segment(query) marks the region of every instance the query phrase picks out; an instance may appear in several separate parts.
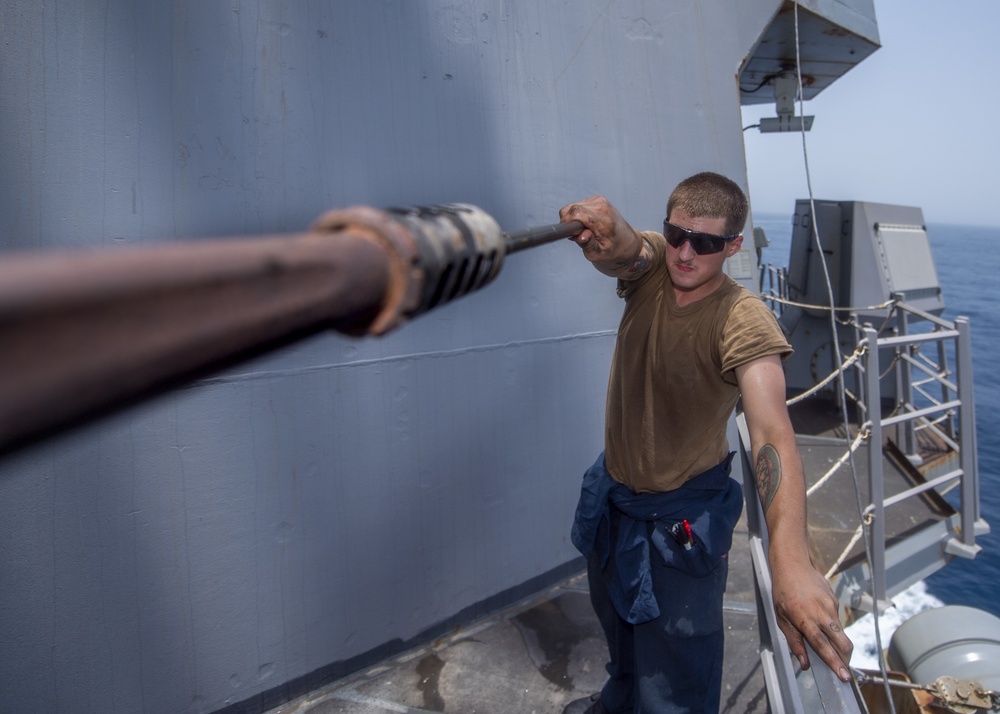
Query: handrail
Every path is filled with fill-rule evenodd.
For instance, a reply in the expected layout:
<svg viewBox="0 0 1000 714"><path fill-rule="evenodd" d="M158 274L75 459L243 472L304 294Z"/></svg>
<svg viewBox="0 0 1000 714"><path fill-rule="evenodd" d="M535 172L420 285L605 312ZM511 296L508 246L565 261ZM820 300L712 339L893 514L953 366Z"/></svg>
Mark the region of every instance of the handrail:
<svg viewBox="0 0 1000 714"><path fill-rule="evenodd" d="M922 310L904 301L898 301L896 304L898 308L912 314L918 318L947 329L955 329L955 324L933 314Z"/></svg>
<svg viewBox="0 0 1000 714"><path fill-rule="evenodd" d="M903 408L907 410L900 414L880 420L882 426L891 426L900 423L914 420L932 414L960 407L962 401L957 399L951 401L919 409L909 410L912 405L904 404Z"/></svg>
<svg viewBox="0 0 1000 714"><path fill-rule="evenodd" d="M912 487L884 499L884 506L887 507L903 501L937 487L958 479L963 475L961 469L957 469L946 473L917 486Z"/></svg>
<svg viewBox="0 0 1000 714"><path fill-rule="evenodd" d="M921 385L936 382L947 387L953 391L957 391L957 385L946 379L945 376L949 372L935 372L927 365L915 359L904 352L901 354L901 358L926 374L928 379L913 383Z"/></svg>
<svg viewBox="0 0 1000 714"><path fill-rule="evenodd" d="M912 345L928 342L935 342L941 339L956 338L960 335L957 330L948 330L946 331L934 331L926 333L914 335L903 335L879 338L879 345L886 347Z"/></svg>
<svg viewBox="0 0 1000 714"><path fill-rule="evenodd" d="M740 413L735 419L740 438L740 448L749 541L758 611L758 627L760 638L759 654L771 711L792 714L813 714L805 709L799 689L787 639L778 627L768 558L768 532L758 494L750 476L753 472L750 455L750 437L744 414ZM840 680L822 661L807 643L807 652L814 665L811 669L823 710L829 714L859 714L863 711L853 686Z"/></svg>

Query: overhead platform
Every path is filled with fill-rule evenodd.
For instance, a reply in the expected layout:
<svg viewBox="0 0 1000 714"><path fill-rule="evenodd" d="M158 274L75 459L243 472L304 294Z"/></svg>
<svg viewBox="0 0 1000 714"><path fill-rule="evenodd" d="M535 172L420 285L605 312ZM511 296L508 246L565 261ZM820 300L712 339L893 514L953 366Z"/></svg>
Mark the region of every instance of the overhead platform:
<svg viewBox="0 0 1000 714"><path fill-rule="evenodd" d="M798 14L799 60L801 64L804 100L810 100L879 48L880 44L873 0L805 0L799 3ZM783 72L796 67L795 3L785 1L761 36L753 51L749 54L740 72L740 98L743 105L767 104L775 102L775 95L768 85Z"/></svg>

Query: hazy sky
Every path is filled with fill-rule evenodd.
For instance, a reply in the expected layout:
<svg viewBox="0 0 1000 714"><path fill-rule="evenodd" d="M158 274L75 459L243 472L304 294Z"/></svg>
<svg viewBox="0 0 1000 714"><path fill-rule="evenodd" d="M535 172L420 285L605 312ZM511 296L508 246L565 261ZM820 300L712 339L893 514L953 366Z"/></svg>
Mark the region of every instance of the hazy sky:
<svg viewBox="0 0 1000 714"><path fill-rule="evenodd" d="M815 115L815 123L805 138L814 197L824 199L865 200L922 207L927 222L1000 226L1000 0L874 0L882 47L803 107L806 115ZM745 132L750 194L755 211L792 213L795 199L808 197L801 134L761 134L754 128ZM775 116L774 104L743 108L744 126L755 123L760 116Z"/></svg>

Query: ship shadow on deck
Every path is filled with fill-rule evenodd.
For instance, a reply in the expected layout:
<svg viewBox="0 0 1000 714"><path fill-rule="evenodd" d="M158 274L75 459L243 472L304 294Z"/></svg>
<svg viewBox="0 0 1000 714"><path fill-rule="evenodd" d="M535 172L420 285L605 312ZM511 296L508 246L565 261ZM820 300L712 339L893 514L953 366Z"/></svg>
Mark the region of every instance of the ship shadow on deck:
<svg viewBox="0 0 1000 714"><path fill-rule="evenodd" d="M382 663L273 710L270 714L369 714L443 712L470 714L560 714L567 703L598 691L605 681L606 645L590 602L585 573L579 573L538 595L428 645ZM730 558L729 580L725 600L726 645L723 678L722 711L737 714L760 714L770 711L758 652L757 613L745 518L739 521Z"/></svg>

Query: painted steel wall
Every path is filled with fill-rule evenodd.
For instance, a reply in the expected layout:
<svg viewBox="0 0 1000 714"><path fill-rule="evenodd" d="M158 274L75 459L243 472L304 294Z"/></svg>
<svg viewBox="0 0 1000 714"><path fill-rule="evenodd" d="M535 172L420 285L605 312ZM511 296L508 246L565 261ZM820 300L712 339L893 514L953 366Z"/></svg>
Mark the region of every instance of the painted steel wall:
<svg viewBox="0 0 1000 714"><path fill-rule="evenodd" d="M510 257L497 283L379 340L322 335L5 457L0 463L0 691L4 709L53 712L203 712L228 706L255 711L299 690L551 581L578 557L568 540L579 476L601 448L605 378L621 306L611 281L590 268L568 241ZM331 206L466 202L484 207L508 230L554 222L561 204L599 192L608 195L638 227L658 227L667 193L677 180L702 169L719 170L746 184L735 73L779 2L582 2L347 0L320 2L3 1L0 5L0 251L150 242L186 237L300 230Z"/></svg>

